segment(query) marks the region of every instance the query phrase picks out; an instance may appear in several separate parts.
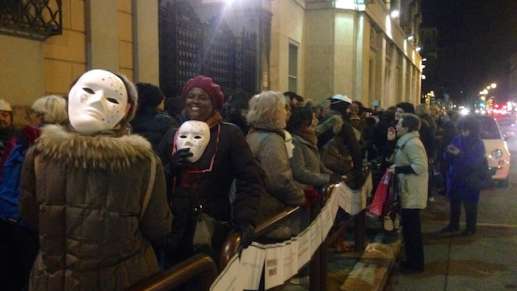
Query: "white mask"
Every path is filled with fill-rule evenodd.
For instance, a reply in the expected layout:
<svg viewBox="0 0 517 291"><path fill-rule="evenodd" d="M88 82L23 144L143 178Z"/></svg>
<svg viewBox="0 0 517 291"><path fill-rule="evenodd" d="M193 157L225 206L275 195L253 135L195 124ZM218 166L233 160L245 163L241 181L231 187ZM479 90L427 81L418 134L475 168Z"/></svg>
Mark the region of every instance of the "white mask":
<svg viewBox="0 0 517 291"><path fill-rule="evenodd" d="M189 161L193 163L199 160L203 154L209 142L210 138L210 130L208 124L204 122L191 120L183 123L179 129L176 135L175 145L177 150L189 148L193 156L189 158Z"/></svg>
<svg viewBox="0 0 517 291"><path fill-rule="evenodd" d="M290 160L293 156L293 152L295 147L293 143L293 139L291 134L286 130L284 130L285 138L285 144L288 155L288 157Z"/></svg>
<svg viewBox="0 0 517 291"><path fill-rule="evenodd" d="M70 90L69 94L68 107L69 119L72 127L78 132L84 134L92 134L98 132L114 129L121 120L126 116L128 107L128 94L124 83L118 76L108 71L96 69L87 72L82 75Z"/></svg>

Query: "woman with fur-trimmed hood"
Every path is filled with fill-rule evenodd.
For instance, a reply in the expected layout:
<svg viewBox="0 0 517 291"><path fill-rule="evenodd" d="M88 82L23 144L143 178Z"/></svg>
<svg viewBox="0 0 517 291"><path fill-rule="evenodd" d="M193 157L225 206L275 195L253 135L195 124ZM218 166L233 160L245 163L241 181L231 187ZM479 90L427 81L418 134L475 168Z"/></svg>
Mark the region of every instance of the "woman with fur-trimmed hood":
<svg viewBox="0 0 517 291"><path fill-rule="evenodd" d="M148 141L138 135L127 135L128 122L133 118L138 98L133 84L124 77L105 70L91 70L82 75L72 87L68 96L69 127L54 125L44 127L38 141L27 153L22 172L20 211L22 219L39 232L40 249L30 277L30 290L123 290L160 271L151 243L157 243L170 232L171 213L167 202L164 175L160 161L154 154Z"/></svg>

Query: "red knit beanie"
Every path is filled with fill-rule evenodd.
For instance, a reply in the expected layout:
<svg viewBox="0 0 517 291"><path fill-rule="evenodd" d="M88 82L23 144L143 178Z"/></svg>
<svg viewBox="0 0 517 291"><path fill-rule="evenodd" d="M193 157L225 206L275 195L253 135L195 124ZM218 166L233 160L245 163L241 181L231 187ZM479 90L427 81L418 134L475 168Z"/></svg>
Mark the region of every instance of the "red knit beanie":
<svg viewBox="0 0 517 291"><path fill-rule="evenodd" d="M212 78L201 75L198 75L187 82L183 88L182 92L182 96L184 99L193 88L199 88L206 92L210 96L212 100L213 106L218 110L222 109L224 101L224 95L219 85L214 82Z"/></svg>

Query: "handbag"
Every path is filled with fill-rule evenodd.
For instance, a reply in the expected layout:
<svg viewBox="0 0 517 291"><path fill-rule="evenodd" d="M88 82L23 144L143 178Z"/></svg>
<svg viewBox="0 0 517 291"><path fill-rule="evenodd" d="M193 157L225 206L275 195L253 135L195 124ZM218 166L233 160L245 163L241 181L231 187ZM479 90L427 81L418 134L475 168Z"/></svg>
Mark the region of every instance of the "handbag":
<svg viewBox="0 0 517 291"><path fill-rule="evenodd" d="M488 162L485 156L479 166L473 167L469 170L467 172L465 179L466 186L471 189L475 190L479 190L490 186L491 180L490 174L488 168Z"/></svg>
<svg viewBox="0 0 517 291"><path fill-rule="evenodd" d="M386 171L378 184L375 192L373 201L368 208L368 212L376 216L381 216L384 211L386 202L388 201L389 189L390 183L392 178L392 174Z"/></svg>
<svg viewBox="0 0 517 291"><path fill-rule="evenodd" d="M323 146L321 153L321 160L326 167L336 173L343 175L349 172L353 169L353 161L350 152L347 147L338 142L336 138L332 138L327 144Z"/></svg>

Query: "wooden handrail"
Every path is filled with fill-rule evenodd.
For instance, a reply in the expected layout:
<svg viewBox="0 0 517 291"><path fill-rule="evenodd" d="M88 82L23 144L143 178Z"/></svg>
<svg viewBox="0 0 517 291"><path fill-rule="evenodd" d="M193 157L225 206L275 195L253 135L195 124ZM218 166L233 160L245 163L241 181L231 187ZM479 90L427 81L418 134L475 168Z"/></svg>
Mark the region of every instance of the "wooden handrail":
<svg viewBox="0 0 517 291"><path fill-rule="evenodd" d="M218 273L215 262L209 256L198 254L174 266L166 271L157 274L140 282L128 289L130 291L167 291L176 288L181 285L188 282L196 277L200 279L200 291L209 290L210 286L215 279Z"/></svg>
<svg viewBox="0 0 517 291"><path fill-rule="evenodd" d="M295 207L289 207L270 218L266 220L260 224L255 228L255 237L260 237L264 235L270 231L276 226L280 223L286 220L290 217L294 215L301 210L301 206ZM224 268L231 259L238 251L239 246L240 242L240 237L237 233L231 232L227 237L224 243L223 243L219 258L219 266L220 270L224 269ZM334 188L334 185L330 185L324 189L322 197L323 200L327 200L331 193Z"/></svg>
<svg viewBox="0 0 517 291"><path fill-rule="evenodd" d="M220 270L224 269L233 256L237 253L240 243L240 235L232 231L227 237L224 243L223 243L219 258L219 266ZM258 225L255 229L255 237L260 237L268 232L279 223L286 220L297 212L302 208L300 207L291 207L282 211Z"/></svg>

